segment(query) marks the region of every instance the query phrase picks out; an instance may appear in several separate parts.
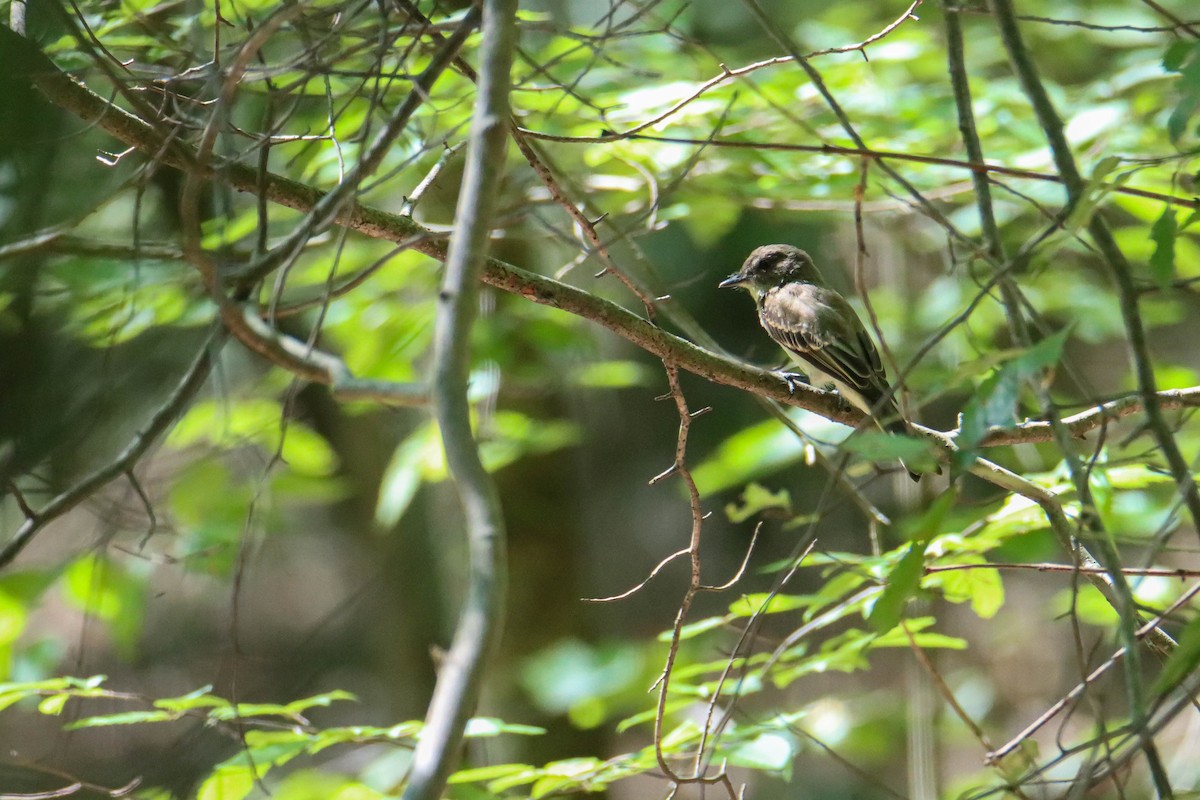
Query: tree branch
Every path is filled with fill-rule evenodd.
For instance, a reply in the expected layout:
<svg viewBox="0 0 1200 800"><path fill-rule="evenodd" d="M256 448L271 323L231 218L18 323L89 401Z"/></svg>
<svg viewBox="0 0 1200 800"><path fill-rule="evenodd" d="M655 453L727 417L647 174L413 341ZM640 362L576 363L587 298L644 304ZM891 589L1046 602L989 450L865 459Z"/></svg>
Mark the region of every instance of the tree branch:
<svg viewBox="0 0 1200 800"><path fill-rule="evenodd" d="M1137 378L1148 426L1164 454L1187 504L1195 525L1200 526L1200 497L1190 471L1161 413L1145 332L1138 305L1138 294L1132 280L1128 263L1115 241L1103 217L1096 212L1088 222L1088 229L1111 273L1118 294L1129 345L1131 365ZM1009 0L990 0L990 5L1011 64L1041 126L1067 193L1069 206L1075 207L1082 201L1086 185L1078 170L1059 116L1026 49ZM1129 585L1119 570L1118 555L1107 536L1101 535L1095 538L1105 554L1120 619L1119 631L1129 662L1124 674L1132 724L1142 749L1158 795L1167 798L1172 797L1172 790L1153 738L1147 728L1148 717L1134 627L1138 614ZM1084 524L1100 520L1090 502L1088 476L1079 472L1069 451L1064 453L1079 491Z"/></svg>
<svg viewBox="0 0 1200 800"><path fill-rule="evenodd" d="M1147 338L1138 303L1139 294L1132 279L1130 265L1114 238L1104 217L1097 212L1089 221L1088 230L1109 269L1116 289L1127 334L1131 367L1136 376L1147 424L1162 451L1188 508L1194 526L1200 531L1200 494L1190 470L1162 414ZM1014 69L1041 125L1072 206L1081 201L1085 186L1064 133L1062 122L1050 99L1024 46L1009 0L992 0L991 6Z"/></svg>
<svg viewBox="0 0 1200 800"><path fill-rule="evenodd" d="M558 135L521 127L520 132L530 138L564 144L590 144L605 143L625 139L700 147L710 146L715 148L841 155L857 159L868 158L877 161L888 160L949 167L981 174L994 174L1042 182L1063 183L1063 178L1056 174L998 164L899 151L881 150L864 146L845 146L829 144L806 144L748 139L727 139L637 134L612 134L591 137ZM1151 190L1110 183L1100 184L1105 191L1159 201L1176 207L1196 210L1200 208L1200 198L1177 196Z"/></svg>
<svg viewBox="0 0 1200 800"><path fill-rule="evenodd" d="M860 412L843 403L836 394L798 385L794 394L779 376L695 345L656 326L619 305L562 282L527 271L494 258L488 258L481 277L484 283L543 305L551 306L594 322L660 359L668 355L681 368L710 381L751 392L790 406L802 408L851 427L864 421ZM36 65L30 69L30 78L51 103L108 132L125 144L161 158L165 164L184 170L195 169L195 151L178 142L167 148L168 135L143 120L112 104L64 74L38 48L0 25L0 47L21 48L23 62ZM405 244L441 262L446 259L445 238L406 217L356 203L349 203L338 211L335 222L370 238ZM218 162L222 179L236 191L264 194L269 201L306 213L326 194L311 186L270 172L260 177L255 168L236 162ZM1062 420L1077 437L1116 419L1137 413L1145 407L1143 397L1130 395ZM1031 421L1009 430L995 430L981 443L984 447L1053 440L1048 422ZM1160 410L1200 406L1200 386L1192 389L1165 391L1157 395Z"/></svg>
<svg viewBox="0 0 1200 800"><path fill-rule="evenodd" d="M449 472L455 483L465 517L470 565L467 590L453 642L442 665L413 760L404 800L433 800L440 796L457 758L465 726L477 703L488 659L498 640L504 613L507 582L503 517L496 488L482 463L471 429L471 410L467 395L470 357L470 333L477 310L479 288L503 167L508 133L510 76L516 33L517 0L484 0L480 75L462 183L440 296L434 339L433 396Z"/></svg>
<svg viewBox="0 0 1200 800"><path fill-rule="evenodd" d="M208 376L214 360L228 337L219 329L205 340L178 386L118 455L109 463L97 469L51 500L39 511L26 510L26 520L0 551L0 570L10 565L45 525L74 508L111 481L129 472L176 420L200 390Z"/></svg>

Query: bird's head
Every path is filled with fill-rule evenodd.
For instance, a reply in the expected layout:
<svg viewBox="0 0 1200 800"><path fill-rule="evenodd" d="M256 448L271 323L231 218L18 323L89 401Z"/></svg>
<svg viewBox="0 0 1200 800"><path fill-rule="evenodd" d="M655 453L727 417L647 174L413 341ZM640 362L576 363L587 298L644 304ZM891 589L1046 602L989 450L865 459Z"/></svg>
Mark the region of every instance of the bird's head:
<svg viewBox="0 0 1200 800"><path fill-rule="evenodd" d="M719 288L741 287L753 292L759 292L788 283L797 282L823 284L810 256L804 250L788 245L777 244L758 247L749 254L739 271L719 283Z"/></svg>

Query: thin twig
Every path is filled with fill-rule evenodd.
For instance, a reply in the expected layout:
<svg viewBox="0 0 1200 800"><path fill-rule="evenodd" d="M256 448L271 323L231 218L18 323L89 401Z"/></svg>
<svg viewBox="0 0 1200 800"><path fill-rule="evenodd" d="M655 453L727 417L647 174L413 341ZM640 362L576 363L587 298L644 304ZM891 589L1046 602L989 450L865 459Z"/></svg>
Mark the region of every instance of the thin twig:
<svg viewBox="0 0 1200 800"><path fill-rule="evenodd" d="M1129 653L1128 647L1122 646L1078 684L1008 742L987 754L987 763L998 762L1011 752L1081 695L1094 682ZM1160 629L1161 624L1179 609L1188 604L1200 591L1200 582L1185 592L1160 614L1139 628L1135 635L1138 640L1144 639Z"/></svg>
<svg viewBox="0 0 1200 800"><path fill-rule="evenodd" d="M200 390L208 376L213 362L226 340L225 334L213 332L209 335L201 345L195 358L172 393L124 448L111 462L97 469L51 500L38 511L26 510L26 520L0 550L0 571L8 566L46 525L72 509L111 481L131 471L133 467L171 426Z"/></svg>
<svg viewBox="0 0 1200 800"><path fill-rule="evenodd" d="M672 629L668 653L657 683L658 695L654 726L654 738L655 756L660 768L673 783L706 782L706 776L695 769L690 776L678 773L667 760L663 747L664 728L671 677L682 636L682 630L695 597L702 586L700 556L701 535L704 517L699 491L686 463L686 451L692 418L679 381L678 366L667 360L663 360L670 390L670 397L674 400L679 418L675 457L671 470L682 478L688 493L691 524L688 551L690 570L688 585L678 608Z"/></svg>
<svg viewBox="0 0 1200 800"><path fill-rule="evenodd" d="M689 554L690 548L683 548L661 559L642 581L627 590L616 595L598 598L582 598L586 602L593 602L600 603L617 601L631 596L643 588L668 565L675 560Z"/></svg>
<svg viewBox="0 0 1200 800"><path fill-rule="evenodd" d="M624 138L642 141L695 146L762 151L802 152L829 155L841 155L857 159L865 157L877 161L889 160L948 167L986 174L995 174L1042 182L1063 183L1064 179L1057 174L991 163L966 161L959 159L898 151L882 150L860 146L844 146L828 144L812 145L786 142L744 139L730 140L726 139L636 134ZM1129 186L1101 183L1096 189L1113 193L1155 200L1178 208L1200 209L1200 198L1177 196ZM556 135L522 127L521 134L546 141L570 144L585 144L606 143L622 137L591 137Z"/></svg>
<svg viewBox="0 0 1200 800"><path fill-rule="evenodd" d="M955 571L978 569L1017 570L1032 571L1048 573L1107 574L1111 572L1108 568L1100 566L1083 566L1072 564L1044 563L990 563L934 565L924 567L927 574ZM1192 570L1180 568L1153 567L1149 568L1133 568L1128 567L1119 569L1123 575L1141 577L1162 577L1183 579L1200 578L1200 570Z"/></svg>
<svg viewBox="0 0 1200 800"><path fill-rule="evenodd" d="M750 64L740 68L730 69L721 63L721 73L700 84L693 92L657 116L643 121L624 131L607 133L601 138L605 140L615 140L631 137L670 118L713 88L729 81L768 67L794 62L795 58L790 55L771 58ZM878 32L859 43L811 52L804 58L812 58L826 55L853 52L860 52L866 59L866 48L887 37L909 19L916 19L915 12L924 0L915 0L902 15Z"/></svg>
<svg viewBox="0 0 1200 800"><path fill-rule="evenodd" d="M700 590L704 591L719 592L728 590L738 583L744 574L753 553L763 523L759 522L754 528L751 539L748 545L743 559L738 569L728 582L723 584L710 586L708 585L701 585Z"/></svg>
<svg viewBox="0 0 1200 800"><path fill-rule="evenodd" d="M991 752L992 746L986 734L983 730L966 711L957 700L953 692L930 659L924 648L919 645L908 624L907 620L902 620L900 626L908 641L910 648L918 662L928 675L935 685L945 701L959 719L971 732L984 748Z"/></svg>

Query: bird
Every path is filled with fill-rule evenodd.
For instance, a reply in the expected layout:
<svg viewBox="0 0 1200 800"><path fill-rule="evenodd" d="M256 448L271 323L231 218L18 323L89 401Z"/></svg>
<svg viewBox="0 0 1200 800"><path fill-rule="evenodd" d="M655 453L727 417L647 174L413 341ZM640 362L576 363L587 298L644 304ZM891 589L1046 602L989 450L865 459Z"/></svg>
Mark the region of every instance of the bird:
<svg viewBox="0 0 1200 800"><path fill-rule="evenodd" d="M842 295L826 286L810 255L802 249L785 244L759 246L750 253L739 270L719 283L718 288L743 288L751 294L756 304L760 323L769 336L787 352L807 374L811 384L820 387L832 385L843 398L869 416L881 430L897 434L909 434L912 428L901 412L877 350L857 314ZM796 376L785 374L785 378L791 387ZM914 481L921 476L904 466Z"/></svg>

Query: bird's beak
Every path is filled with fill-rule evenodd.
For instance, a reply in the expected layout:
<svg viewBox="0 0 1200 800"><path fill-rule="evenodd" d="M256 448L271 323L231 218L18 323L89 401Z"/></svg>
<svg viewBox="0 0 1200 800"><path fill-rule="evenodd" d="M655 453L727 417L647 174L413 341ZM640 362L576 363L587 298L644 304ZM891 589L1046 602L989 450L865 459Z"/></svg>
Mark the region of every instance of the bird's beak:
<svg viewBox="0 0 1200 800"><path fill-rule="evenodd" d="M718 284L718 288L729 288L738 287L745 282L746 278L745 276L739 273L732 274Z"/></svg>

